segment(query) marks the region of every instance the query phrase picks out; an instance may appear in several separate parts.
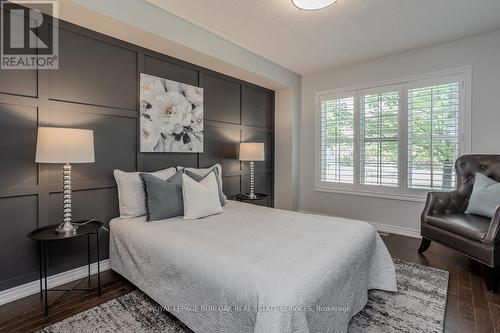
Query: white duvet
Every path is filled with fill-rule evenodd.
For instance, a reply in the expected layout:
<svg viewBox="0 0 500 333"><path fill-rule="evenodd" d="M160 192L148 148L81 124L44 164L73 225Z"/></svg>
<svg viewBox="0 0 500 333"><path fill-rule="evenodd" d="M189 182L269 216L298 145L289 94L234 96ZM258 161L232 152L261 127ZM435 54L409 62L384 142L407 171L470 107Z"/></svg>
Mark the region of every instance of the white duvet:
<svg viewBox="0 0 500 333"><path fill-rule="evenodd" d="M350 318L366 306L368 289L397 290L395 271L390 255L378 234L369 224L357 221L291 212L229 201L222 214L193 221L184 221L180 218L146 223L144 217L133 219L114 219L111 223L110 258L111 268L125 277L197 333L214 332L242 333L247 332L346 332Z"/></svg>

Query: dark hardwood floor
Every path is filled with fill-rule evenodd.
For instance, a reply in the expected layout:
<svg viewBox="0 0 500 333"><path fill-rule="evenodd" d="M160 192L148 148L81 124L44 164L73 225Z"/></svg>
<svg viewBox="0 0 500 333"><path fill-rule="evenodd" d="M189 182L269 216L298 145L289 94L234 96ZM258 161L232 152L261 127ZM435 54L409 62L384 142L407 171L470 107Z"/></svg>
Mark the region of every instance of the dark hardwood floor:
<svg viewBox="0 0 500 333"><path fill-rule="evenodd" d="M500 333L500 294L489 294L482 279L482 268L474 262L438 244L433 243L430 248L422 257L416 251L419 245L420 240L395 235L383 236L383 238L392 256L402 260L438 268L444 269L450 272L449 292L446 316L445 332L461 333L478 332L495 332ZM103 288L102 296L98 297L96 292L90 294L86 293L73 293L64 298L50 309L48 317L44 317L43 300L39 294L34 295L0 306L0 332L32 332L80 312L125 294L136 288L113 271L107 271L102 274ZM49 301L58 298L57 293L51 293ZM95 286L97 279L93 276L91 284Z"/></svg>
<svg viewBox="0 0 500 333"><path fill-rule="evenodd" d="M40 294L35 294L13 302L0 306L0 332L32 332L37 331L51 324L55 323L73 315L128 293L136 288L118 274L111 271L106 271L101 274L102 294L99 298L97 292L87 293L77 292L68 294L58 302L49 308L49 314L46 318L44 315L44 301ZM63 293L57 292L51 292L49 295L49 304L58 298ZM97 279L95 275L91 277L91 287L97 286ZM79 288L89 288L88 281L81 284ZM62 288L71 287L74 283L70 283L57 288Z"/></svg>
<svg viewBox="0 0 500 333"><path fill-rule="evenodd" d="M500 333L500 294L492 294L487 291L486 286L482 278L482 269L481 265L443 246L433 242L428 250L422 256L416 252L420 244L420 240L396 235L391 235L383 238L392 257L408 262L416 263L446 270L450 272L447 309L445 323L445 332L453 333L494 332Z"/></svg>

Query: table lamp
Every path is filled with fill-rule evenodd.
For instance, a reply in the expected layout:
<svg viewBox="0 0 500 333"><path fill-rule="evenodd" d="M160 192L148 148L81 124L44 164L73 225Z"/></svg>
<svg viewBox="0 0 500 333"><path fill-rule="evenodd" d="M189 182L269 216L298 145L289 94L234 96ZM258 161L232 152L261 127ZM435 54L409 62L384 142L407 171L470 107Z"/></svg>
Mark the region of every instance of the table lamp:
<svg viewBox="0 0 500 333"><path fill-rule="evenodd" d="M240 143L239 157L240 161L250 161L250 192L248 196L251 200L256 198L254 191L254 161L265 161L265 156L264 143Z"/></svg>
<svg viewBox="0 0 500 333"><path fill-rule="evenodd" d="M54 230L58 233L75 233L78 226L71 224L71 168L70 163L95 163L93 130L47 127L38 127L36 154L35 162L41 163L64 164L63 169L63 189L64 217L63 222Z"/></svg>

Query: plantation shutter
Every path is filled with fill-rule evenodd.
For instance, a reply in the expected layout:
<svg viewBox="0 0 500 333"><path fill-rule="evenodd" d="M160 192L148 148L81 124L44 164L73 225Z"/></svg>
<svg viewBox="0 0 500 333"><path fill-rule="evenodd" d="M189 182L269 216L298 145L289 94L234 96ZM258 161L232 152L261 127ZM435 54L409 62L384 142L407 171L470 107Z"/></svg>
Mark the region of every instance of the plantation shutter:
<svg viewBox="0 0 500 333"><path fill-rule="evenodd" d="M360 132L360 183L364 185L370 185L392 187L398 187L399 181L399 125L400 95L399 91L388 91L386 92L377 92L360 95L360 117L361 121Z"/></svg>
<svg viewBox="0 0 500 333"><path fill-rule="evenodd" d="M320 167L320 178L322 182L328 182L354 184L354 96L348 96L339 98L323 97L320 102L321 114L321 137L320 158L321 162Z"/></svg>
<svg viewBox="0 0 500 333"><path fill-rule="evenodd" d="M459 137L460 129L459 125L461 90L462 81L457 80L456 82L421 86L408 89L408 189L428 189L448 191L455 187L455 176L454 163L459 155Z"/></svg>

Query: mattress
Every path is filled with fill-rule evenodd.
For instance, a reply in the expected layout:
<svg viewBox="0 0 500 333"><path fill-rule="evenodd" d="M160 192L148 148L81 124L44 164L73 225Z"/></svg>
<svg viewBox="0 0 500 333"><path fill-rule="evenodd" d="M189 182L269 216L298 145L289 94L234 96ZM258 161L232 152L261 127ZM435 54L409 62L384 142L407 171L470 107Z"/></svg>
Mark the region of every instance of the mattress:
<svg viewBox="0 0 500 333"><path fill-rule="evenodd" d="M366 305L368 289L377 289L393 292L397 290L395 270L392 260L381 238L371 225L359 221L293 212L229 201L222 213L199 220L184 221L181 217L147 223L144 217L129 219L115 219L110 222L110 267L126 278L194 331L199 333L212 332L346 332L350 319Z"/></svg>

